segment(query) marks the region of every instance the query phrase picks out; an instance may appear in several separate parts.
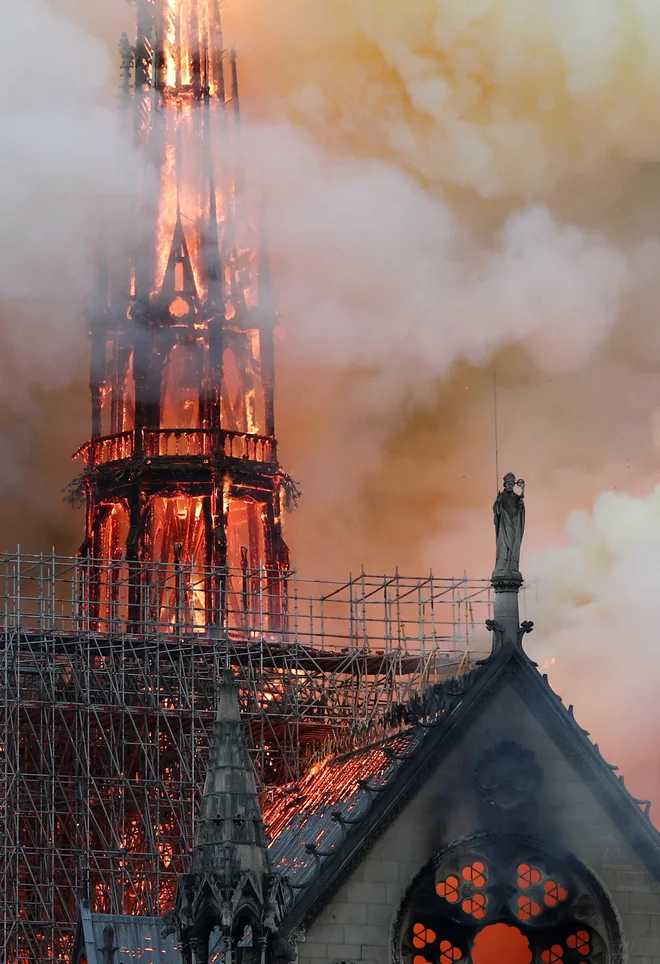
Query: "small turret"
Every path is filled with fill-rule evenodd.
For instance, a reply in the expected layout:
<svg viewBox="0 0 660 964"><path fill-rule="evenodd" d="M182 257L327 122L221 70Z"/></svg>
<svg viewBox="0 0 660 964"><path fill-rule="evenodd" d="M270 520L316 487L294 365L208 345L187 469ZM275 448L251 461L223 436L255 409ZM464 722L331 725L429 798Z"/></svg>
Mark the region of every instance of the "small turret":
<svg viewBox="0 0 660 964"><path fill-rule="evenodd" d="M210 946L224 953L227 964L265 964L275 950L282 956L276 931L286 908L284 881L270 870L265 830L257 792L255 776L240 717L238 690L231 671L226 669L220 684L218 706L210 757L193 851L191 872L179 878L174 912L169 915L168 926L177 932L184 964L208 964Z"/></svg>
<svg viewBox="0 0 660 964"><path fill-rule="evenodd" d="M227 886L235 883L237 874L250 875L256 888L260 887L263 876L269 872L269 866L265 830L259 802L253 765L250 758L240 717L237 688L231 670L225 670L219 690L219 699L210 758L195 841L192 866L193 873L202 874L222 866Z"/></svg>

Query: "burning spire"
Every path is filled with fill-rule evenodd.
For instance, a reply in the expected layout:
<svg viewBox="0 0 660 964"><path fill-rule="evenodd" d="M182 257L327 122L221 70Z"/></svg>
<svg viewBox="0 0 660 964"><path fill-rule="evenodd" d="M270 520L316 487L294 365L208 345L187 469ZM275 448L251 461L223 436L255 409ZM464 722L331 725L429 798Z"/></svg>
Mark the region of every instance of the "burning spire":
<svg viewBox="0 0 660 964"><path fill-rule="evenodd" d="M106 266L107 297L91 323L92 438L78 453L86 462L81 484L87 500L87 531L81 554L92 563L109 559L127 567L124 591L99 574L90 603L102 629L110 616L169 630L175 623L195 632L216 624L249 631L249 599L255 594L266 595L266 607L276 622L283 609L283 579L288 567L288 552L282 537L281 516L287 482L277 463L274 414L273 313L268 259L263 250L263 230L256 227L243 183L238 116L237 61L223 50L219 0L136 0L137 34L134 46L124 36L120 45L122 90L149 167L158 173L158 190L143 192L134 248ZM147 566L156 563L168 571L153 578Z"/></svg>

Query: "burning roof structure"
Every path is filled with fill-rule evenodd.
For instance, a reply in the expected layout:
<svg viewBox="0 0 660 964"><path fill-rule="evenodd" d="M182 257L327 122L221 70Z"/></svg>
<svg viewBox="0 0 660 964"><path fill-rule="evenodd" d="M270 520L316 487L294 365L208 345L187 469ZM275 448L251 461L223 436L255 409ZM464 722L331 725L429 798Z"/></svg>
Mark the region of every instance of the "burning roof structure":
<svg viewBox="0 0 660 964"><path fill-rule="evenodd" d="M0 722L2 728L0 788L5 833L0 838L0 934L12 961L67 962L76 910L82 894L88 893L91 914L158 918L171 904L193 840L207 761L220 670L229 662L239 681L242 714L264 801L281 801L280 784L295 794L311 763L345 751L347 743L386 738L392 723L404 727L417 707L413 695L470 666L484 648L483 620L492 613L492 594L486 580L366 576L341 583L306 581L291 573L287 590L287 610L276 633L258 595L247 597L246 628L229 627L226 632L201 631L192 618L190 596L184 588L168 619L151 621L146 606L136 624L118 602L110 608L103 632L90 599L98 575L114 586L118 601L127 597L129 573L114 561L15 553L0 555ZM151 579L164 582L178 574L175 567L151 565Z"/></svg>
<svg viewBox="0 0 660 964"><path fill-rule="evenodd" d="M136 33L121 40L121 93L126 123L145 156L145 177L140 187L133 243L100 257L95 302L89 315L91 434L76 454L83 469L70 488L70 500L85 507L85 535L77 558L10 553L0 556L2 628L0 654L1 801L5 830L0 841L0 941L8 961L66 961L79 896L88 894L91 914L159 916L171 904L193 840L221 667L231 664L238 678L249 743L261 791L268 798L281 783L298 783L309 759L323 754L346 733L366 732L412 693L471 659L473 627L490 611L490 588L485 580L360 576L345 583L304 583L291 569L282 530L282 510L297 497L296 485L279 466L275 430L274 308L264 226L250 189L241 150L239 78L236 56L224 49L219 0L135 0Z"/></svg>
<svg viewBox="0 0 660 964"><path fill-rule="evenodd" d="M282 788L274 801L263 808L271 841L270 851L273 868L286 876L295 892L295 901L287 921L292 930L318 915L346 875L346 867L355 866L356 857L383 834L404 803L411 800L476 719L509 683L561 747L573 754L579 774L594 790L640 857L660 880L660 833L649 819L650 801L633 798L615 767L606 762L586 731L576 724L572 706L566 707L521 648L507 647L493 654L470 673L438 683L428 690L426 699L412 698L407 711L414 725L396 728L388 737L327 759L309 770L296 791ZM512 772L501 786L499 773L491 787L486 777L485 790L514 796L534 793L532 772Z"/></svg>

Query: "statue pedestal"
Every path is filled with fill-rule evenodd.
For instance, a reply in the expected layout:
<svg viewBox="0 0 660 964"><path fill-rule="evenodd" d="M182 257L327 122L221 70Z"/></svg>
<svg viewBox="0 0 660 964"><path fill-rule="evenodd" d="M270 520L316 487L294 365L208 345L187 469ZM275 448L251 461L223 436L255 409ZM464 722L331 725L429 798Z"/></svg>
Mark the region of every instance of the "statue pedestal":
<svg viewBox="0 0 660 964"><path fill-rule="evenodd" d="M520 571L516 570L500 570L496 569L492 571L491 582L496 592L513 592L517 594L523 583L523 577Z"/></svg>
<svg viewBox="0 0 660 964"><path fill-rule="evenodd" d="M505 646L517 646L519 639L520 620L519 613L518 594L523 583L522 574L516 570L494 570L491 577L491 583L495 592L493 614L495 633L493 650Z"/></svg>

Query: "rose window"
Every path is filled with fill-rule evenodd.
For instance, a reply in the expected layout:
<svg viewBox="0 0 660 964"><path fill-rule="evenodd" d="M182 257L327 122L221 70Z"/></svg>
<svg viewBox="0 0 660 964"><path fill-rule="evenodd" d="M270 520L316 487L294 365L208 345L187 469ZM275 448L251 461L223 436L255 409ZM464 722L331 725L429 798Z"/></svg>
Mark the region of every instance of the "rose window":
<svg viewBox="0 0 660 964"><path fill-rule="evenodd" d="M511 964L611 964L621 943L616 918L607 897L588 871L569 855L552 855L536 843L519 838L482 836L444 851L419 874L409 891L399 915L394 958L397 964L499 964L505 958Z"/></svg>

